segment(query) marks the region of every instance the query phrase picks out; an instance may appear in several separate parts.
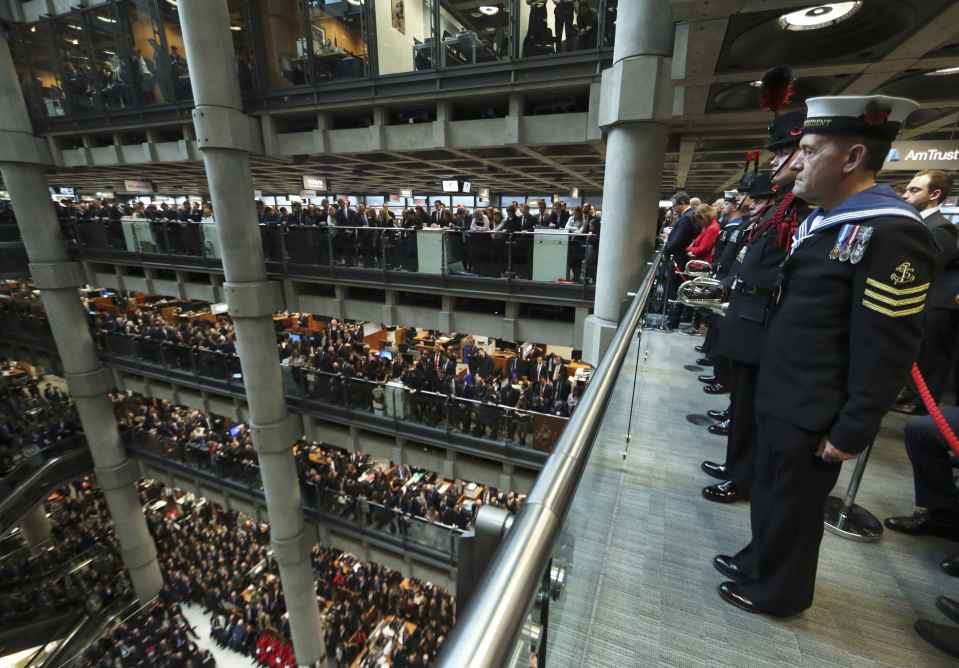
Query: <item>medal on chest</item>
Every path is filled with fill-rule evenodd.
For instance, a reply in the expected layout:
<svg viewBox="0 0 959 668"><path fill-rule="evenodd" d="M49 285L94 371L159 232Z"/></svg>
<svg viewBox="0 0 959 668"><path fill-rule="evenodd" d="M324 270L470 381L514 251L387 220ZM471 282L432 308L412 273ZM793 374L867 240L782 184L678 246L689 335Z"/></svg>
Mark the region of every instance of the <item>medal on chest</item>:
<svg viewBox="0 0 959 668"><path fill-rule="evenodd" d="M829 254L829 259L856 264L862 260L865 250L874 231L872 227L859 225L845 224L841 229L837 237L837 241Z"/></svg>

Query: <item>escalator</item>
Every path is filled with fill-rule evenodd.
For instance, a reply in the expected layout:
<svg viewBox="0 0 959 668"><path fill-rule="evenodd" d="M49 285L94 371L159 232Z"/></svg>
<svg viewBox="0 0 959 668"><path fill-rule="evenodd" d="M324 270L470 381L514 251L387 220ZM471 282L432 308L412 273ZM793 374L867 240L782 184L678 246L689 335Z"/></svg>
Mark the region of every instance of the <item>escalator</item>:
<svg viewBox="0 0 959 668"><path fill-rule="evenodd" d="M80 665L80 659L88 648L99 639L112 627L136 615L146 606L140 604L139 600L127 598L117 601L97 611L86 611L77 618L61 633L41 647L30 660L23 664L22 668L72 668ZM146 604L153 605L153 599Z"/></svg>
<svg viewBox="0 0 959 668"><path fill-rule="evenodd" d="M55 488L64 483L82 476L93 470L93 462L89 449L84 447L71 450L44 462L25 460L0 481L0 485L4 488L0 502L0 532L5 532L32 508L42 501Z"/></svg>

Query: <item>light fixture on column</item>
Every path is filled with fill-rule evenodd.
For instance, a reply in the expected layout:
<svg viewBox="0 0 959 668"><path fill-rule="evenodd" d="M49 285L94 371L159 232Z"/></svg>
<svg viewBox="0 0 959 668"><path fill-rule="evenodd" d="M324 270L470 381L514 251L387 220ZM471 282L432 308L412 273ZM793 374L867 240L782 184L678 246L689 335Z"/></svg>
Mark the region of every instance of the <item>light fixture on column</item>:
<svg viewBox="0 0 959 668"><path fill-rule="evenodd" d="M780 27L792 31L814 30L832 26L853 16L863 5L862 0L830 3L809 7L782 15L778 20Z"/></svg>
<svg viewBox="0 0 959 668"><path fill-rule="evenodd" d="M483 14L489 16L493 16L499 13L500 10L498 6L486 5L482 5L477 9Z"/></svg>
<svg viewBox="0 0 959 668"><path fill-rule="evenodd" d="M579 189L574 187L571 191L570 196L573 198L579 198Z"/></svg>

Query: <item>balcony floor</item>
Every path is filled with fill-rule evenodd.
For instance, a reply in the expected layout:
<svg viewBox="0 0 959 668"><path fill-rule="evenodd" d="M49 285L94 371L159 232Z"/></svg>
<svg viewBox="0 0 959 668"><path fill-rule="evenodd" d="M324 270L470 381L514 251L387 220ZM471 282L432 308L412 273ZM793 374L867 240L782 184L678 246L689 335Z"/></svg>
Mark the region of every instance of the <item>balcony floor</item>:
<svg viewBox="0 0 959 668"><path fill-rule="evenodd" d="M629 356L566 527L575 537L574 561L562 599L551 607L547 666L558 667L682 666L686 667L851 667L954 666L956 661L924 642L911 627L918 616L949 624L933 605L938 594L956 595L958 583L940 570L937 564L959 546L937 538L912 538L887 531L878 544L855 543L826 533L823 541L814 607L794 619L776 620L739 611L720 600L715 588L724 579L710 564L715 554L735 552L750 539L748 504L725 506L704 501L699 490L711 481L698 469L702 459L723 460L726 441L687 421L686 416L724 407L727 398L704 395L695 371L684 369L699 357L692 349L702 338L649 331L643 334L641 362L633 429L634 437L627 462L622 459L636 350ZM881 519L913 511L911 467L902 444L903 416L889 415L863 479L859 502ZM847 463L834 493L843 493L854 466Z"/></svg>

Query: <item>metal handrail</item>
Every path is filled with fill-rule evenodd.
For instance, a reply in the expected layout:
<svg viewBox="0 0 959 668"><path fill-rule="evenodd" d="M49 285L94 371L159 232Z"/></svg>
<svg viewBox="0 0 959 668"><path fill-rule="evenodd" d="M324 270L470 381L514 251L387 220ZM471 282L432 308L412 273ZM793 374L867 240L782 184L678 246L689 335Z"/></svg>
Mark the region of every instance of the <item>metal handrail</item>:
<svg viewBox="0 0 959 668"><path fill-rule="evenodd" d="M541 582L542 575L550 559L589 457L617 379L652 289L661 256L657 254L577 409L530 493L525 506L519 513L471 601L461 613L459 620L445 643L437 665L444 668L497 668L507 664L507 658L523 628L527 611Z"/></svg>

